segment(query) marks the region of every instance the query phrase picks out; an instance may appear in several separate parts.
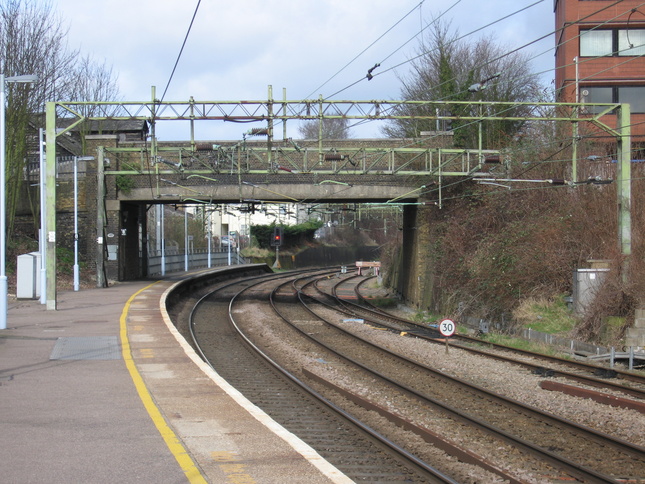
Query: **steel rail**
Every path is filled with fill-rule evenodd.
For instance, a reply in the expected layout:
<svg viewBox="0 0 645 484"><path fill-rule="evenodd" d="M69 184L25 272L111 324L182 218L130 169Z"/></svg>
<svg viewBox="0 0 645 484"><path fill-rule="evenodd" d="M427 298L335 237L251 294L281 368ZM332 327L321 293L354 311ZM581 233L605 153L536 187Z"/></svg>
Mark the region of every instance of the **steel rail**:
<svg viewBox="0 0 645 484"><path fill-rule="evenodd" d="M534 415L539 418L551 420L593 440L604 445L611 444L621 452L644 459L645 455L645 449L627 442L596 431L592 429L521 403L515 400L492 393L478 386L449 376L394 352L388 350L355 335L315 313L302 299L306 297L313 301L313 297L299 290L298 296L309 312L330 326L365 344L400 360L424 369L442 379L451 381L464 387L498 401ZM585 474L584 479L588 479L592 482L613 482L612 478L594 470L585 468L545 449L534 445L498 429L491 427L485 423L462 412L457 411L426 395L422 395L415 391L363 365L352 358L328 347L309 334L302 332L305 336L333 353L381 379L399 387L412 394L472 424L480 426L506 440L540 455L547 460L555 464L566 468L575 475Z"/></svg>
<svg viewBox="0 0 645 484"><path fill-rule="evenodd" d="M458 482L429 465L388 439L381 435L359 420L321 395L283 367L263 351L242 331L240 327L235 321L233 314L233 305L236 301L245 291L249 290L253 286L248 286L240 291L231 298L229 305L229 316L231 323L250 349L251 348L277 371L293 383L308 393L326 406L331 410L355 426L371 438L372 440L393 452L410 465L419 471L432 478L434 482L443 483L458 484ZM282 284L272 291L272 295L282 286Z"/></svg>
<svg viewBox="0 0 645 484"><path fill-rule="evenodd" d="M194 316L203 304L217 292L243 284L245 287L235 293L230 300L228 310L230 322L246 346L251 349L284 377L323 404L328 408L367 435L375 442L386 447L397 455L411 467L416 468L426 479L430 476L431 480L423 482L431 482L455 484L458 482L432 468L428 468L425 463L403 449L398 448L394 445L388 445L387 439L383 438L373 431L366 425L347 414L341 409L336 407L330 402L323 399L311 389L269 359L246 337L235 322L232 312L232 307L236 299L243 293L255 287L268 281L283 278L291 278L302 273L311 273L310 269L300 271L293 271L279 275L269 274L238 280L219 286L214 290L199 298L191 310L189 318L189 329L193 343L201 357L211 368L212 365L201 346L195 331L194 322ZM340 268L336 268L331 271L325 269L323 273L337 273ZM317 274L320 275L321 270L316 270Z"/></svg>
<svg viewBox="0 0 645 484"><path fill-rule="evenodd" d="M473 344L487 346L501 351L505 351L526 356L545 361L583 370L593 374L601 370L605 370L623 381L629 381L645 386L645 377L631 372L618 369L610 369L598 365L535 352L490 342L464 335L454 335L453 339L462 340ZM466 345L454 345L464 350L535 370L543 370L547 372L593 386L622 392L640 399L645 399L645 391L601 378L591 377L553 368L545 368L510 357L489 352ZM425 333L434 329L406 319L400 318L372 305L369 300L361 295L359 287L369 279L365 279L354 287L358 298L364 302L368 307L363 306L353 301L345 300L336 294L336 286L332 291L332 295L338 299L340 304L346 307L351 314L359 315L367 313L375 319L373 323L386 324L378 318L386 318L398 324L408 325L420 332L409 333L410 336L431 340L442 337L437 333L436 338ZM398 330L398 328L390 327L390 329Z"/></svg>

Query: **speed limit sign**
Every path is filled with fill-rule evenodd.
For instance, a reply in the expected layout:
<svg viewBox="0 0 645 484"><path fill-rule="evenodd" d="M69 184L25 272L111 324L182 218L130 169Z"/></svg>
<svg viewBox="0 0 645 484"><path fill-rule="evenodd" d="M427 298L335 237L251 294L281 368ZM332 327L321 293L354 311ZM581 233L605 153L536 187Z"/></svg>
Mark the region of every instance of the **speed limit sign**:
<svg viewBox="0 0 645 484"><path fill-rule="evenodd" d="M447 337L451 336L454 334L455 330L455 324L452 320L448 319L443 319L439 324L439 330L442 336Z"/></svg>

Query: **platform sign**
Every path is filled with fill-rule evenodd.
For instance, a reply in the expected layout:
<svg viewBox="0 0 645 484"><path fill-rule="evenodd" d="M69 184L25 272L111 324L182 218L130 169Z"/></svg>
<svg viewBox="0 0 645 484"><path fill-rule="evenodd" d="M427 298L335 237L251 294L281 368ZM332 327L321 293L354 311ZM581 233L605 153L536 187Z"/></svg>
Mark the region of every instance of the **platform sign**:
<svg viewBox="0 0 645 484"><path fill-rule="evenodd" d="M442 336L447 337L449 337L453 335L455 331L456 326L454 322L449 319L445 319L440 322L438 327L440 332Z"/></svg>

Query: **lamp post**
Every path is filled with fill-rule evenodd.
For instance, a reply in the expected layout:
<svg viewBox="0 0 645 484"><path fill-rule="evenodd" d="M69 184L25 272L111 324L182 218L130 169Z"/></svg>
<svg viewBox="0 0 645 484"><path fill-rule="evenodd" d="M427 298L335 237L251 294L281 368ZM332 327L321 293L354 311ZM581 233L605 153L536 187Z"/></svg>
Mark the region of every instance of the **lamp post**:
<svg viewBox="0 0 645 484"><path fill-rule="evenodd" d="M6 176L5 157L6 151L5 128L5 91L6 83L31 83L36 82L38 76L32 75L26 75L6 77L0 73L0 329L6 329L7 323L8 287L6 273L6 195L5 191L6 183Z"/></svg>
<svg viewBox="0 0 645 484"><path fill-rule="evenodd" d="M161 205L161 263L161 276L165 276L166 269L165 252L165 207L164 205Z"/></svg>
<svg viewBox="0 0 645 484"><path fill-rule="evenodd" d="M45 144L44 135L44 129L39 129L39 142L40 166L39 170L40 200L40 221L39 244L39 251L41 255L41 277L40 304L46 304L46 291L47 285L46 262L46 249L45 234L46 218L45 175L45 157L44 148Z"/></svg>

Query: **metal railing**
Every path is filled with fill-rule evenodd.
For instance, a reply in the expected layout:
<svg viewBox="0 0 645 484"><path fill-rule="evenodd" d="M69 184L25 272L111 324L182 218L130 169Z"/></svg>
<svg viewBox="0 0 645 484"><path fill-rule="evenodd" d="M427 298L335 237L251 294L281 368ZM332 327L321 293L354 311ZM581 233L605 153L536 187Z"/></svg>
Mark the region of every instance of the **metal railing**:
<svg viewBox="0 0 645 484"><path fill-rule="evenodd" d="M189 270L209 267L209 253L207 249L197 249L192 251L187 256L184 252L174 249L167 250L164 257L165 273L181 272L186 270L186 258L188 259L187 264ZM236 251L229 252L226 248L210 252L210 267L245 264L249 262ZM148 256L148 276L157 276L162 275L162 255L156 251L151 251Z"/></svg>

